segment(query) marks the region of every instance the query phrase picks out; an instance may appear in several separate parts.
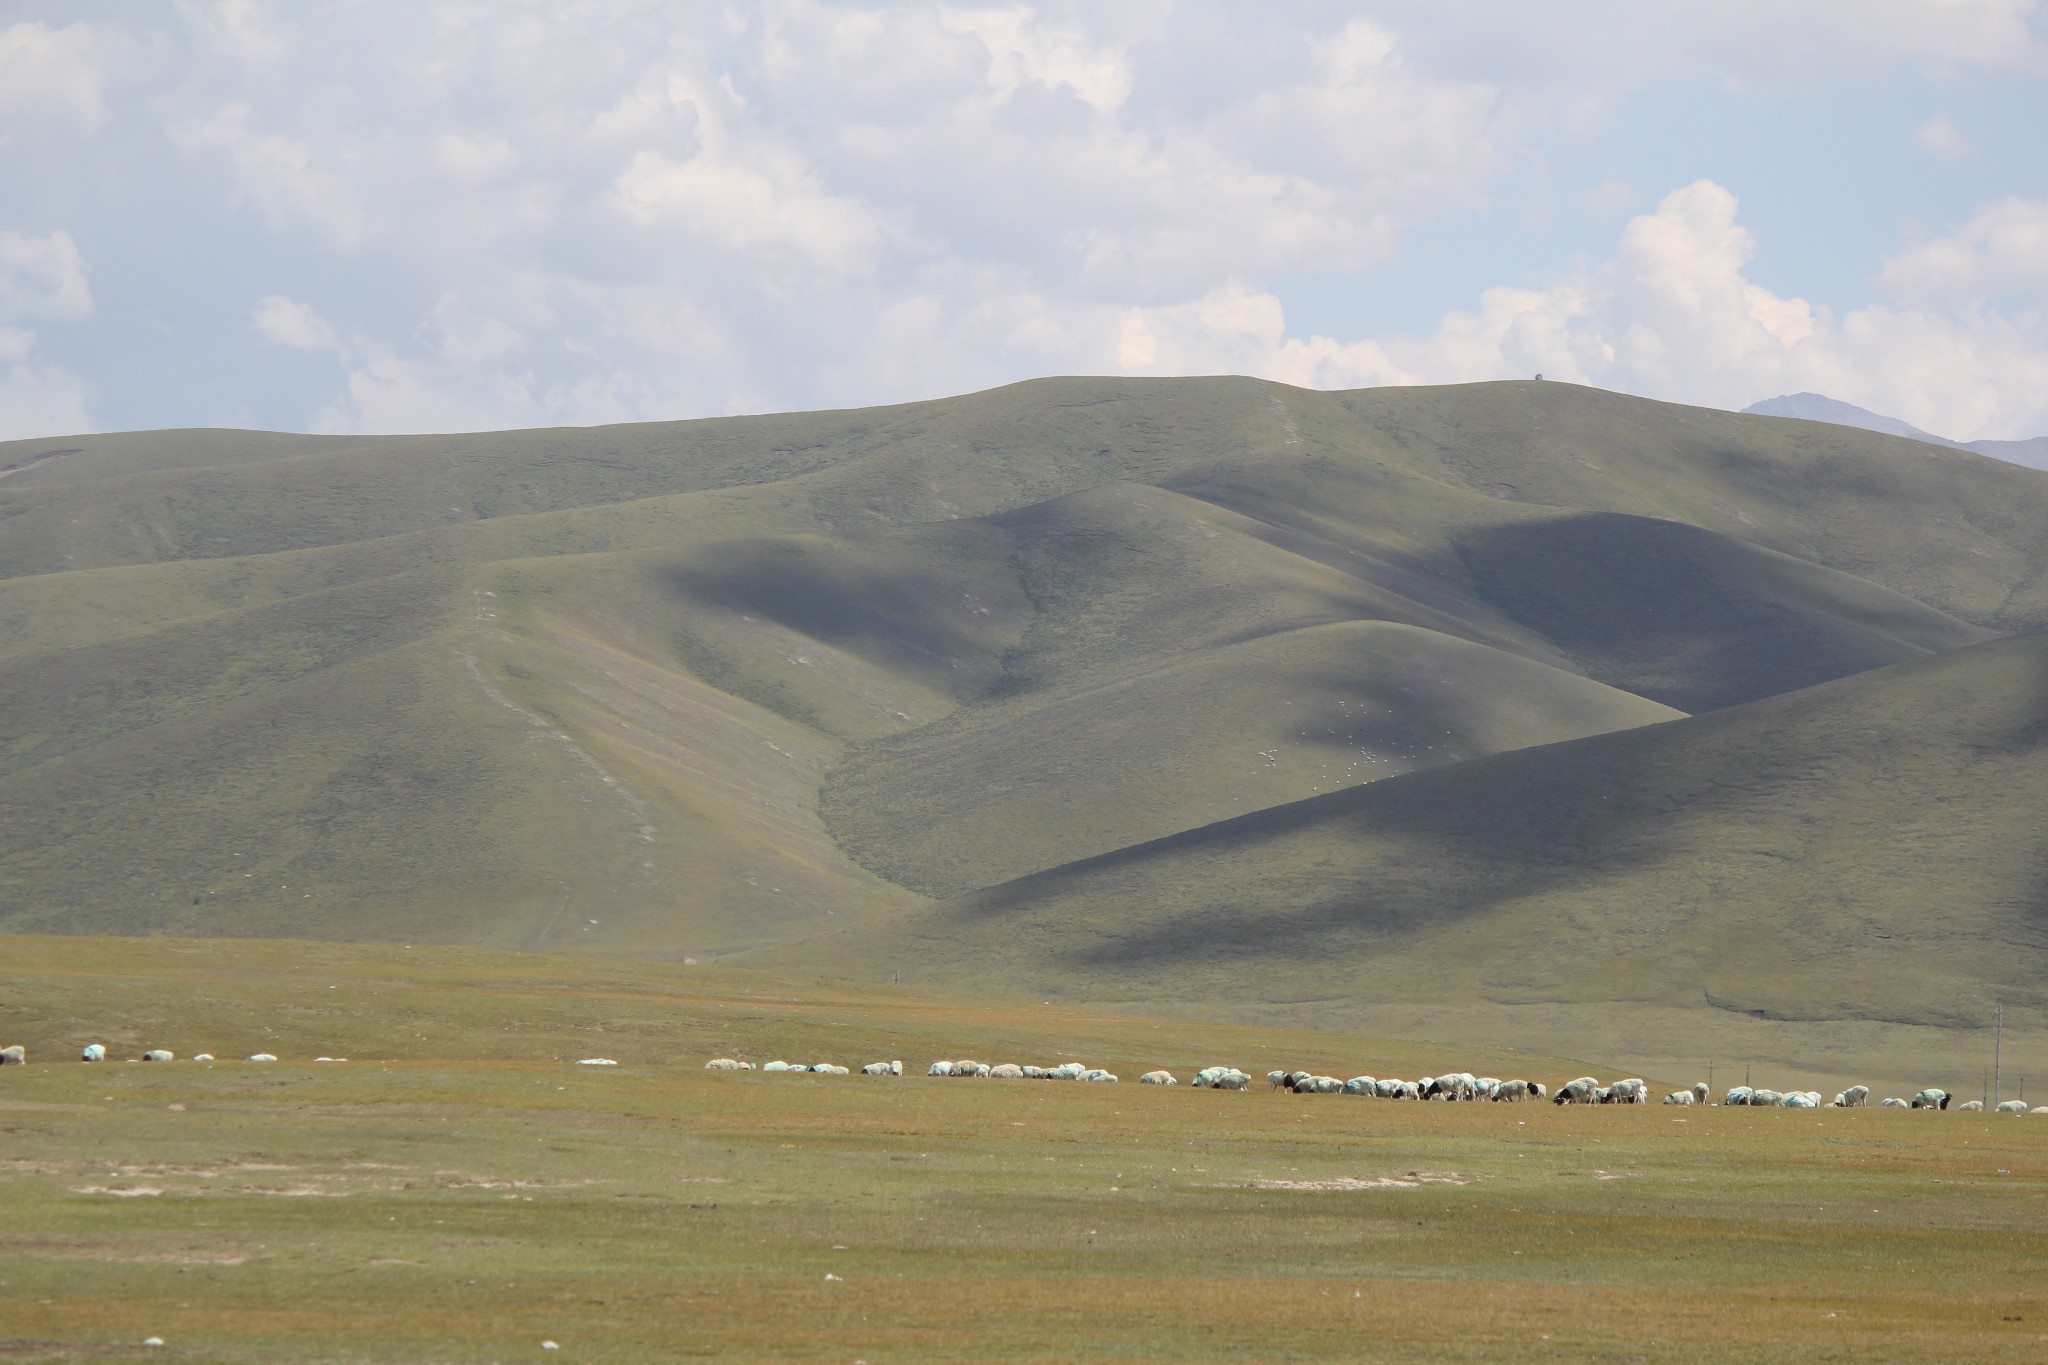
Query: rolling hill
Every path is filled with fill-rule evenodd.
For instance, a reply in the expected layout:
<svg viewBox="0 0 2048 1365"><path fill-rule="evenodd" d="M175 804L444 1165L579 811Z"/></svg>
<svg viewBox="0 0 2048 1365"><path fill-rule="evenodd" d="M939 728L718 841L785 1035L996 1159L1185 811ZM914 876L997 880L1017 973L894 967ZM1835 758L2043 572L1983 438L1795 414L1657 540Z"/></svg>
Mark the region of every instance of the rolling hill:
<svg viewBox="0 0 2048 1365"><path fill-rule="evenodd" d="M1427 854L1437 898L1402 892L1403 948L1330 929L1339 975L1422 1009L1443 974L1371 967L1448 951L1433 933L1520 945L1548 925L1597 963L1637 941L1601 896L1671 902L1692 865L1638 854L1611 865L1566 854L1500 802L1560 817L1619 779L1583 754L1639 754L1665 775L1842 747L1826 764L1865 763L1860 728L1784 730L1800 698L1846 716L1926 668L2001 700L2025 669L1981 664L2048 623L2048 477L1970 453L1831 425L1678 407L1549 382L1322 393L1220 377L1188 380L1055 379L896 408L571 430L351 439L226 432L127 433L0 445L0 931L413 941L666 958L778 953L867 973L906 967L1020 991L1056 974L1102 999L1200 999L1210 1012L1350 1018L1362 998L1236 971L1238 926L1295 924L1294 877L1351 877L1381 836L1325 833L1326 853L1261 853L1239 835L1335 802L1403 802L1440 789L1500 831L1498 856ZM1968 988L1991 945L2038 963L2006 916L2028 834L2007 820L1997 849L1957 833L1987 903L1923 946L1960 1014L1917 994L1902 1026L1942 1029L1978 1012ZM1203 863L1218 903L1165 890L1100 961L1062 957L1060 923L1088 942L1127 913L1098 871L1128 857L1177 887L1159 850L1204 847L1223 830L1243 873ZM1938 750L1950 801L1905 802L1938 832L1979 798L1957 749ZM1808 821L1803 807L1744 779L1726 790L1743 819ZM1679 977L1661 967L1625 989L1602 973L1583 1001L1668 1002ZM1789 915L1793 884L1764 881L1754 903ZM1856 1021L1866 997L1833 985L1817 998ZM1736 1008L1784 1012L1780 995L1731 992ZM1730 933L1775 943L1761 908ZM1811 818L1824 830L1857 803L1844 796ZM1215 920L1210 948L1179 914Z"/></svg>

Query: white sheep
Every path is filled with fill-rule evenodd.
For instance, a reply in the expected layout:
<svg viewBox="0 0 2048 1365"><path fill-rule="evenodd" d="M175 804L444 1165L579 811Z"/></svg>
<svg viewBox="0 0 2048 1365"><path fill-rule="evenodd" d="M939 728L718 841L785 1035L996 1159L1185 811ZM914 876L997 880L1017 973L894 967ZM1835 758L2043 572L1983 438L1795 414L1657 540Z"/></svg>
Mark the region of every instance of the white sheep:
<svg viewBox="0 0 2048 1365"><path fill-rule="evenodd" d="M1024 1077L1023 1068L1015 1064L1005 1063L994 1066L989 1069L989 1078L1004 1079L1018 1079Z"/></svg>
<svg viewBox="0 0 2048 1365"><path fill-rule="evenodd" d="M705 1069L723 1071L754 1070L753 1064L728 1057L713 1058L705 1064Z"/></svg>
<svg viewBox="0 0 2048 1365"><path fill-rule="evenodd" d="M143 1061L148 1062L168 1062L174 1060L174 1054L167 1050L153 1049L143 1053Z"/></svg>
<svg viewBox="0 0 2048 1365"><path fill-rule="evenodd" d="M0 1049L0 1066L11 1065L26 1065L26 1051L23 1045L12 1045Z"/></svg>
<svg viewBox="0 0 2048 1365"><path fill-rule="evenodd" d="M97 1043L85 1045L82 1051L81 1062L90 1063L97 1063L104 1062L106 1057L106 1049L104 1045Z"/></svg>
<svg viewBox="0 0 2048 1365"><path fill-rule="evenodd" d="M1149 1084L1163 1086L1172 1086L1177 1084L1177 1079L1170 1071L1162 1070L1155 1070L1143 1074L1139 1079L1141 1084Z"/></svg>
<svg viewBox="0 0 2048 1365"><path fill-rule="evenodd" d="M1999 1103L1996 1107L1996 1112L2003 1113L2023 1114L2029 1111L2025 1100L2007 1100Z"/></svg>

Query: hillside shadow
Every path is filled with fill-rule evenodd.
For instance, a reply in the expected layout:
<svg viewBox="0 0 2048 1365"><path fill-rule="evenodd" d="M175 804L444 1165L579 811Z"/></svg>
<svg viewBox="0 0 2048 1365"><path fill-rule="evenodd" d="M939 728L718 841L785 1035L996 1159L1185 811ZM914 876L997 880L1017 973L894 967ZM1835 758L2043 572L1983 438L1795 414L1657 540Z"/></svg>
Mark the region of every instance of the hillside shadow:
<svg viewBox="0 0 2048 1365"><path fill-rule="evenodd" d="M1596 513L1486 527L1466 534L1456 546L1482 598L1512 619L1551 640L1598 680L1695 714L1729 707L1976 642L1986 633L1876 584L1684 523L1613 513Z"/></svg>
<svg viewBox="0 0 2048 1365"><path fill-rule="evenodd" d="M1893 804L1930 820L1983 821L2002 801L1970 786L1984 759L2033 758L2033 766L2007 771L2023 806L2040 795L2039 753L2048 742L2048 637L1997 643L1891 675L1880 687L1853 681L1747 708L1474 760L1270 809L1005 884L952 904L941 915L982 936L999 921L1011 935L1073 938L1053 956L1076 970L1124 970L1200 963L1340 960L1390 949L1419 932L1457 926L1534 896L1593 889L1649 867L1674 877L1660 901L1709 905L1716 891L1687 877L1686 863L1723 811L1777 812L1789 831L1803 831L1807 789L1854 793L1876 783L1906 796ZM2048 915L2048 848L2031 818L2020 816L2010 841L1990 843L2007 895L1971 913L2027 928L2030 942ZM1916 742L1938 750L1947 785L1918 789L1920 768L1898 766ZM1929 890L1943 881L1939 868L1928 869Z"/></svg>

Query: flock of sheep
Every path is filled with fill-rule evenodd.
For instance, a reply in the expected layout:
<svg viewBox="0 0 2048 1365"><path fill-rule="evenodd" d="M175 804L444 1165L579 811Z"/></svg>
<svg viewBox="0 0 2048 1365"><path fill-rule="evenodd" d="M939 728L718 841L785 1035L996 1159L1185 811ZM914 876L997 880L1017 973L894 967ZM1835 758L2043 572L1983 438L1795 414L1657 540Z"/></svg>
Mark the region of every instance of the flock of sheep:
<svg viewBox="0 0 2048 1365"><path fill-rule="evenodd" d="M1462 1072L1412 1081L1360 1075L1346 1080L1305 1071L1268 1071L1269 1088L1304 1094L1337 1094L1386 1099L1517 1102L1551 1098L1554 1104L1648 1104L1650 1090L1641 1078L1627 1078L1602 1086L1596 1077L1580 1077L1559 1086L1553 1097L1541 1082L1476 1076ZM928 1076L1000 1079L1036 1079L1115 1083L1120 1079L1112 1072L1071 1061L1049 1067L942 1059L929 1065ZM1823 1108L1820 1091L1780 1091L1743 1085L1729 1089L1720 1103L1729 1107ZM1252 1075L1234 1067L1212 1065L1193 1074L1192 1087L1242 1091L1250 1086ZM1950 1110L1953 1093L1929 1087L1910 1098L1886 1097L1879 1107L1921 1110ZM794 1064L776 1059L759 1067L759 1071L849 1075L852 1068L824 1062ZM1662 1104L1685 1106L1708 1104L1710 1091L1705 1082L1663 1096ZM1869 1107L1871 1090L1859 1084L1835 1095L1827 1106L1839 1108ZM866 1076L902 1076L902 1061L869 1062L859 1069ZM2006 1100L1993 1106L1995 1113L2048 1114L2048 1106L2029 1107L2024 1100ZM706 1063L707 1070L754 1071L754 1063L721 1056ZM0 1047L0 1065L24 1065L27 1059L24 1046ZM1153 1070L1138 1078L1144 1084L1171 1086L1180 1082L1169 1070ZM96 1043L83 1048L81 1061L95 1064L107 1060L106 1046ZM141 1055L143 1062L171 1062L175 1054L154 1048ZM1980 1099L1952 1105L1957 1112L1981 1112L1988 1106ZM259 1064L278 1061L275 1055L261 1051L246 1059ZM191 1061L212 1063L214 1055L200 1052ZM583 1065L616 1065L607 1059L588 1059ZM315 1062L339 1062L347 1059L321 1056Z"/></svg>
<svg viewBox="0 0 2048 1365"><path fill-rule="evenodd" d="M1650 1092L1644 1079L1630 1077L1603 1086L1596 1077L1580 1077L1561 1085L1553 1096L1542 1082L1484 1077L1462 1072L1412 1081L1361 1075L1345 1080L1308 1071L1268 1071L1269 1089L1304 1094L1341 1094L1364 1098L1510 1102L1551 1100L1556 1104L1648 1104ZM938 1077L1070 1080L1115 1083L1120 1079L1111 1072L1072 1061L1049 1067L963 1060L934 1061L925 1074ZM1743 1085L1729 1089L1720 1104L1737 1107L1823 1108L1820 1091L1779 1091ZM1245 1091L1252 1075L1234 1067L1214 1066L1195 1072L1193 1087ZM1880 1107L1949 1110L1953 1095L1931 1087L1908 1099L1884 1098ZM848 1075L852 1069L828 1063L793 1064L777 1060L758 1067L761 1072L802 1072ZM1682 1106L1709 1104L1710 1087L1701 1081L1690 1089L1667 1093L1661 1103ZM1857 1085L1835 1095L1827 1107L1856 1108L1870 1106L1870 1088ZM754 1071L754 1063L722 1056L705 1063L709 1071ZM902 1061L869 1063L859 1069L864 1075L902 1076ZM1995 1112L2048 1114L2048 1105L2030 1109L2022 1099L1997 1103ZM1140 1083L1169 1086L1180 1083L1169 1070L1153 1070L1139 1077ZM1980 1112L1987 1106L1980 1100L1954 1106L1958 1112Z"/></svg>
<svg viewBox="0 0 2048 1365"><path fill-rule="evenodd" d="M0 1048L0 1065L25 1065L27 1060L26 1049L21 1044ZM87 1063L104 1063L107 1059L107 1048L102 1044L95 1043L84 1046L80 1061ZM143 1053L139 1059L131 1058L126 1060L156 1063L171 1062L177 1059L172 1051L161 1049L152 1049ZM275 1055L265 1052L260 1052L247 1057L248 1062L271 1063L279 1060ZM194 1062L213 1062L217 1059L211 1053L199 1053L189 1059ZM312 1059L317 1062L342 1062L348 1059L323 1056Z"/></svg>

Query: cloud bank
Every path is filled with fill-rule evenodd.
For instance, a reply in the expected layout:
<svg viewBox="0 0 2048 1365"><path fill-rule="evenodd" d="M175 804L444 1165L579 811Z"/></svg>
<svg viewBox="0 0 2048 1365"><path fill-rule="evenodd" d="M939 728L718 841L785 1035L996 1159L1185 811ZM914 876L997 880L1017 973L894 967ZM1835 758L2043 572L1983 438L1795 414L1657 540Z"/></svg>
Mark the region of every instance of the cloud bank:
<svg viewBox="0 0 2048 1365"><path fill-rule="evenodd" d="M226 370L304 396L289 425L361 432L523 426L865 404L958 392L1043 373L1250 373L1317 387L1545 375L1692 402L1739 406L1770 393L1812 388L1962 437L2048 432L2041 295L2048 203L2009 195L1871 265L1881 301L1840 314L1749 279L1757 244L1728 188L1674 168L1657 205L1537 281L1505 279L1451 300L1426 334L1319 336L1288 324L1276 280L1393 270L1446 217L1488 209L1502 176L1652 83L1706 80L1764 92L1918 73L2047 75L2039 6L2029 0L1849 0L1672 8L1608 1L1563 14L1523 6L1249 7L1142 0L1121 6L782 3L721 8L588 0L544 6L366 3L328 7L190 0L175 6L96 6L0 29L0 172L42 191L0 211L0 435L84 428L121 393L122 371L53 357L53 346L194 304L151 295L151 210L185 222ZM1934 159L1982 159L1965 129L1943 115L1914 134ZM79 164L135 167L133 182L60 189Z"/></svg>

